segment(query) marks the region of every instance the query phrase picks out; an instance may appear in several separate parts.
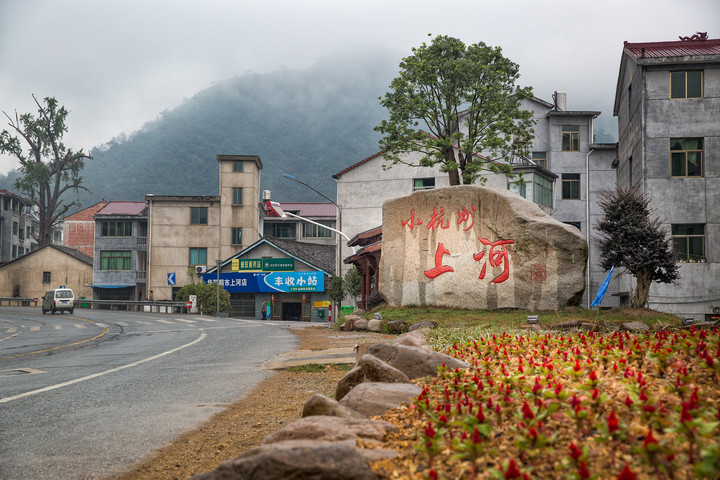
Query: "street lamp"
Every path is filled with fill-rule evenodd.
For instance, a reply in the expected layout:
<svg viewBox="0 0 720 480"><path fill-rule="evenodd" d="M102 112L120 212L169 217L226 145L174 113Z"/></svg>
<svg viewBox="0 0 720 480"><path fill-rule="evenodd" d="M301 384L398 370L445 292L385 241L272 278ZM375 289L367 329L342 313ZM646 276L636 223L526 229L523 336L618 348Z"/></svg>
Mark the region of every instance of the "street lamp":
<svg viewBox="0 0 720 480"><path fill-rule="evenodd" d="M338 230L330 229L340 234L349 241L348 237L340 231L342 228L342 207L338 204L308 184L299 180L292 175L283 172L283 176L305 186L318 194L329 202L336 206L337 210L337 224ZM341 262L342 256L342 244L338 236L337 243L336 276L339 275L342 279L342 266ZM340 305L337 305L337 309L335 313L336 322L339 317ZM353 247L353 253L355 253L355 249ZM302 220L309 221L306 218ZM330 227L322 226L328 228Z"/></svg>

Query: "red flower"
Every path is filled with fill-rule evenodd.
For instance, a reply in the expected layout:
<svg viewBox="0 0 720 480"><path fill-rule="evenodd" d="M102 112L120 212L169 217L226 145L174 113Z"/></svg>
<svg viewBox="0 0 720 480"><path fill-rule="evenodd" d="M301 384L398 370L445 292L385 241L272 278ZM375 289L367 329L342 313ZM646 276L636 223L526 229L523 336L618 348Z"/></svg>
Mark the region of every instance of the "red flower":
<svg viewBox="0 0 720 480"><path fill-rule="evenodd" d="M587 468L585 463L582 459L579 463L578 469L578 473L581 479L589 479L590 477L590 473Z"/></svg>
<svg viewBox="0 0 720 480"><path fill-rule="evenodd" d="M593 371L595 370L591 371L589 375L589 379L593 382L597 381L598 379L598 378L595 371Z"/></svg>
<svg viewBox="0 0 720 480"><path fill-rule="evenodd" d="M582 452L573 441L570 445L569 448L570 452L570 456L577 462L580 457L582 456Z"/></svg>
<svg viewBox="0 0 720 480"><path fill-rule="evenodd" d="M573 371L578 372L581 370L581 367L578 359L576 359L576 362L573 368Z"/></svg>
<svg viewBox="0 0 720 480"><path fill-rule="evenodd" d="M593 400L597 400L600 395L599 391L596 387L592 392L592 398Z"/></svg>
<svg viewBox="0 0 720 480"><path fill-rule="evenodd" d="M630 398L628 394L624 402L627 407L628 405L628 407L634 404L634 403Z"/></svg>
<svg viewBox="0 0 720 480"><path fill-rule="evenodd" d="M645 438L643 442L643 447L644 447L646 451L650 445L658 445L658 441L657 440L653 435L652 430L649 430L649 432L645 437Z"/></svg>
<svg viewBox="0 0 720 480"><path fill-rule="evenodd" d="M535 416L527 402L524 402L523 406L522 407L523 418L527 420L531 420L535 418Z"/></svg>
<svg viewBox="0 0 720 480"><path fill-rule="evenodd" d="M448 422L448 419L446 415L444 414L443 414L438 418L438 422L443 424Z"/></svg>
<svg viewBox="0 0 720 480"><path fill-rule="evenodd" d="M618 476L618 480L637 480L637 475L630 470L628 464L626 463L624 467Z"/></svg>
<svg viewBox="0 0 720 480"><path fill-rule="evenodd" d="M428 426L424 431L425 436L430 438L434 438L436 432L433 428L431 423L428 423Z"/></svg>
<svg viewBox="0 0 720 480"><path fill-rule="evenodd" d="M437 472L432 469L428 472L428 474L430 479L435 480L439 479L438 478L438 476Z"/></svg>
<svg viewBox="0 0 720 480"><path fill-rule="evenodd" d="M611 434L619 430L619 424L618 419L614 411L613 409L607 419L608 426L608 430Z"/></svg>
<svg viewBox="0 0 720 480"><path fill-rule="evenodd" d="M512 458L509 462L507 469L503 472L504 474L504 478L507 480L519 478L521 478L521 474L516 465L513 459L512 461Z"/></svg>
<svg viewBox="0 0 720 480"><path fill-rule="evenodd" d="M472 436L472 440L474 444L478 444L482 442L482 438L477 427L475 427Z"/></svg>

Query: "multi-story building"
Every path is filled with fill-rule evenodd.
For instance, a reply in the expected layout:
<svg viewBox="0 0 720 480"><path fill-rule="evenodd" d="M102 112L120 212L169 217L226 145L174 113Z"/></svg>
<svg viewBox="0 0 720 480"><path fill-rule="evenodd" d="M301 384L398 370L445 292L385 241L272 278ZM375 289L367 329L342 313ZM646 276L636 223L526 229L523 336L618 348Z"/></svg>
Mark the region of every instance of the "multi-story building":
<svg viewBox="0 0 720 480"><path fill-rule="evenodd" d="M636 187L650 198L650 206L670 236L679 266L680 279L677 284L651 284L647 305L652 308L698 319L720 314L720 182L720 57L720 39L711 40L703 33L680 41L637 43L625 43L622 53L613 112L617 116L619 136L617 168L617 185L624 188ZM629 294L634 287L634 278L625 274L622 278L622 289Z"/></svg>
<svg viewBox="0 0 720 480"><path fill-rule="evenodd" d="M143 201L110 201L93 216L95 229L94 254L93 298L99 300L142 300L146 298L147 252L147 204Z"/></svg>
<svg viewBox="0 0 720 480"><path fill-rule="evenodd" d="M612 164L616 157L616 144L594 144L593 121L601 112L593 111L572 111L566 109L567 97L563 92L556 92L555 102L551 103L535 98L524 100L521 108L532 111L536 122L531 159L513 157L510 161L516 174L522 175L524 183L518 184L502 175L487 175L486 186L510 190L537 204L547 213L559 220L580 229L589 241L590 266L587 270L587 288L581 304L588 306L607 273L598 265L595 224L601 213L597 211L596 200L601 191L614 188L614 172ZM417 190L449 186L448 174L440 171L439 167L413 167L402 164L394 165L389 171L382 168L385 161L382 151L335 174L338 203L343 207L342 230L350 237L372 230L382 222L382 205L385 200L408 195ZM603 306L618 305L618 297L612 295L618 290L614 280L609 287ZM407 156L408 163L417 164L421 154L412 153Z"/></svg>
<svg viewBox="0 0 720 480"><path fill-rule="evenodd" d="M37 242L34 237L37 233L39 226L38 220L31 210L31 203L21 196L7 190L0 190L0 262L10 261L32 251L37 248Z"/></svg>
<svg viewBox="0 0 720 480"><path fill-rule="evenodd" d="M198 280L205 271L216 266L218 261L228 258L257 241L259 224L258 204L260 171L262 166L259 156L233 155L217 155L220 173L220 196L163 196L147 195L149 228L148 235L149 244L147 278L147 296L151 293L154 300L172 300L179 289L184 285Z"/></svg>
<svg viewBox="0 0 720 480"><path fill-rule="evenodd" d="M105 199L99 202L64 218L62 226L61 235L57 238L57 231L53 230L53 244L62 244L77 250L91 257L95 256L95 245L96 229L94 216L109 203Z"/></svg>

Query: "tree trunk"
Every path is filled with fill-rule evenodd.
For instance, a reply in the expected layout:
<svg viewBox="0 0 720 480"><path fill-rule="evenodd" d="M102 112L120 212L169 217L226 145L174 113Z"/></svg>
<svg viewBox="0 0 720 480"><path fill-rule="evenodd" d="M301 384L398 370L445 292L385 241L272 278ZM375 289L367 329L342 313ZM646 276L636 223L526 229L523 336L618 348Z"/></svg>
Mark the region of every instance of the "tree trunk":
<svg viewBox="0 0 720 480"><path fill-rule="evenodd" d="M459 172L457 168L455 169L448 171L450 187L451 186L455 186L460 185L460 181Z"/></svg>
<svg viewBox="0 0 720 480"><path fill-rule="evenodd" d="M633 302L633 308L640 308L644 307L648 296L650 286L652 282L650 270L643 270L636 273L636 287Z"/></svg>

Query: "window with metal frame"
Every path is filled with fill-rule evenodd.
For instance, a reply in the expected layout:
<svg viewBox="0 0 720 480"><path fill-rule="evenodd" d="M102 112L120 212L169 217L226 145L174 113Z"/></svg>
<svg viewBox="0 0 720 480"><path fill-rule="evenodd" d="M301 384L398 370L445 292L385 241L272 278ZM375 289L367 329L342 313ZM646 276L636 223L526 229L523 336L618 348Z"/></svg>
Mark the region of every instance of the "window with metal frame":
<svg viewBox="0 0 720 480"><path fill-rule="evenodd" d="M426 190L435 188L435 178L417 178L413 180L413 191Z"/></svg>
<svg viewBox="0 0 720 480"><path fill-rule="evenodd" d="M233 164L233 172L243 172L243 162L241 161L234 161Z"/></svg>
<svg viewBox="0 0 720 480"><path fill-rule="evenodd" d="M121 237L132 236L132 221L118 221L114 220L112 221L102 221L101 226L101 236L106 237Z"/></svg>
<svg viewBox="0 0 720 480"><path fill-rule="evenodd" d="M47 271L44 271L42 275L42 282L45 283L51 283L51 272Z"/></svg>
<svg viewBox="0 0 720 480"><path fill-rule="evenodd" d="M562 199L580 199L580 174L572 173L562 174Z"/></svg>
<svg viewBox="0 0 720 480"><path fill-rule="evenodd" d="M241 205L243 204L242 199L242 194L243 190L242 187L233 187L233 205Z"/></svg>
<svg viewBox="0 0 720 480"><path fill-rule="evenodd" d="M333 232L330 230L311 223L303 223L303 238L332 238ZM329 227L334 228L335 223L330 221L320 221L316 222Z"/></svg>
<svg viewBox="0 0 720 480"><path fill-rule="evenodd" d="M235 228L232 228L232 235L231 244L234 245L241 245L242 243L242 228L237 227L233 227Z"/></svg>
<svg viewBox="0 0 720 480"><path fill-rule="evenodd" d="M703 177L703 138L672 138L670 141L671 165L671 177Z"/></svg>
<svg viewBox="0 0 720 480"><path fill-rule="evenodd" d="M704 245L705 241L705 224L672 224L671 227L673 250L679 262L688 262L693 263L705 261Z"/></svg>
<svg viewBox="0 0 720 480"><path fill-rule="evenodd" d="M208 225L208 207L190 207L190 225Z"/></svg>
<svg viewBox="0 0 720 480"><path fill-rule="evenodd" d="M284 238L295 238L296 226L294 222L282 222L284 223L276 222L269 222L265 221L263 228L263 235L267 237Z"/></svg>
<svg viewBox="0 0 720 480"><path fill-rule="evenodd" d="M100 252L100 270L131 270L132 259L130 250L104 250Z"/></svg>
<svg viewBox="0 0 720 480"><path fill-rule="evenodd" d="M532 160L539 166L545 169L547 169L547 152L532 152Z"/></svg>
<svg viewBox="0 0 720 480"><path fill-rule="evenodd" d="M207 248L203 247L190 247L189 250L189 265L207 265Z"/></svg>
<svg viewBox="0 0 720 480"><path fill-rule="evenodd" d="M703 98L703 71L699 70L697 71L680 71L670 72L670 99L680 99Z"/></svg>
<svg viewBox="0 0 720 480"><path fill-rule="evenodd" d="M562 128L562 151L579 151L579 126L575 125L563 125Z"/></svg>

